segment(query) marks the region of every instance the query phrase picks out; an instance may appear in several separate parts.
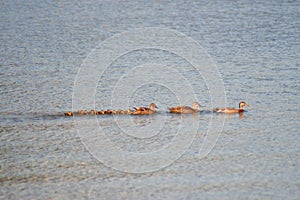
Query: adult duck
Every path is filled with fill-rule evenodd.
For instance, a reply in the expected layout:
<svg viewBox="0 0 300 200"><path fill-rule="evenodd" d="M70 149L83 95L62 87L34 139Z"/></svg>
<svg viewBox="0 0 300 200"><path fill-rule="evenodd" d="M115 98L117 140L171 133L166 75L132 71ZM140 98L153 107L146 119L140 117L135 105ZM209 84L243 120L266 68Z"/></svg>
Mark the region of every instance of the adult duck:
<svg viewBox="0 0 300 200"><path fill-rule="evenodd" d="M180 106L168 108L171 114L172 113L187 114L194 113L199 111L200 104L198 102L194 102L192 105L192 107L186 106Z"/></svg>
<svg viewBox="0 0 300 200"><path fill-rule="evenodd" d="M144 107L134 107L134 111L130 114L137 115L143 115L152 114L156 112L156 110L154 109L159 108L155 105L157 104L151 103L149 107L150 108Z"/></svg>
<svg viewBox="0 0 300 200"><path fill-rule="evenodd" d="M243 108L245 106L250 106L244 101L243 101L239 103L239 107L238 109L236 108L215 108L213 111L215 112L229 114L241 113L245 111Z"/></svg>

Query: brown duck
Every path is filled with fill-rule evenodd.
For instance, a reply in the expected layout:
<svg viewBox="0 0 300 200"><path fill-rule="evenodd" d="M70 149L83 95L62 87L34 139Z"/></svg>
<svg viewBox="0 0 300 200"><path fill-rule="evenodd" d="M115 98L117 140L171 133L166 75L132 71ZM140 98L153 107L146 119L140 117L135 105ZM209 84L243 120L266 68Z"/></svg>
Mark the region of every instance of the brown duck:
<svg viewBox="0 0 300 200"><path fill-rule="evenodd" d="M152 114L156 112L155 108L157 108L157 106L153 103L151 103L149 107L150 108L144 107L134 107L134 111L130 114L137 115L143 115Z"/></svg>
<svg viewBox="0 0 300 200"><path fill-rule="evenodd" d="M108 108L105 112L105 114L110 115L112 114L112 111L109 109Z"/></svg>
<svg viewBox="0 0 300 200"><path fill-rule="evenodd" d="M63 116L73 116L73 113L71 111L67 111L69 112L63 113Z"/></svg>
<svg viewBox="0 0 300 200"><path fill-rule="evenodd" d="M101 110L96 113L99 115L104 115L105 113L105 111L103 110Z"/></svg>
<svg viewBox="0 0 300 200"><path fill-rule="evenodd" d="M181 106L173 107L169 108L170 113L188 114L198 112L199 110L200 104L198 102L194 102L192 105L192 107L186 106Z"/></svg>
<svg viewBox="0 0 300 200"><path fill-rule="evenodd" d="M234 108L215 108L213 111L215 112L229 114L241 113L245 111L243 108L245 106L250 106L245 102L243 101L239 103L239 107L238 109Z"/></svg>

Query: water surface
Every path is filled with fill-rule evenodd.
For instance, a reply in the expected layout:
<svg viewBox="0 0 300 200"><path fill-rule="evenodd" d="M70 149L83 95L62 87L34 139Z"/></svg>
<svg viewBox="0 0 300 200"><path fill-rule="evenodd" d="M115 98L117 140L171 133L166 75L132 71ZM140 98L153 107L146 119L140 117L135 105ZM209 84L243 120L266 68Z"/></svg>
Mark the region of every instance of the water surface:
<svg viewBox="0 0 300 200"><path fill-rule="evenodd" d="M0 179L1 185L0 194L2 199L62 199L71 198L112 199L119 198L183 199L209 199L260 199L264 198L281 199L299 199L300 158L299 151L299 56L299 1L259 2L245 1L241 2L219 1L185 3L174 1L146 1L130 2L124 1L46 2L4 1L0 5L1 47L0 62L1 66L0 137L1 158ZM184 118L192 123L196 121L199 126L193 143L181 157L169 166L154 172L138 174L127 173L110 168L100 162L87 150L78 134L74 118L63 117L58 114L72 109L72 93L77 73L83 61L100 42L118 33L136 28L159 27L179 31L199 42L218 66L224 83L228 106L237 106L239 101L244 100L250 104L242 119L238 115L226 116L224 128L213 149L207 157L199 159L198 154L210 121L212 113L205 111L195 118L191 116ZM182 117L166 114L167 107L176 105L176 98L167 88L157 84L151 84L137 89L129 100L130 106L147 105L154 100L160 107L160 113L152 117L142 117L122 116L119 120L125 129L149 127L157 128L163 130L159 134L142 141L125 134L120 137L120 132L113 116L97 116L97 120L114 142L128 151L144 152L168 144L176 134L176 129L181 123ZM120 58L109 67L103 79L99 79L99 83L95 93L97 109L112 108L109 99L113 85L127 69L153 60L166 62L182 72L198 90L194 93L206 111L211 109L208 89L203 80L193 73L188 73L189 64L168 52L153 50L133 52ZM84 120L90 121L95 120L95 116L84 116ZM217 114L216 119L222 120L224 116ZM160 127L162 121L166 121L165 127ZM134 78L134 74L130 74L125 78Z"/></svg>

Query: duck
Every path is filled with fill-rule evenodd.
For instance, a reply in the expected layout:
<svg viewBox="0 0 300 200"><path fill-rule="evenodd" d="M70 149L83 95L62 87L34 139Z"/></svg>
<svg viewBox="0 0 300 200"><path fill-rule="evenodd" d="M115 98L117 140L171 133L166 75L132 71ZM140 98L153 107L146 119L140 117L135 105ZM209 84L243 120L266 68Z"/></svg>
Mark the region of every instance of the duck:
<svg viewBox="0 0 300 200"><path fill-rule="evenodd" d="M124 114L125 113L124 110L123 110L120 109L115 112L118 114Z"/></svg>
<svg viewBox="0 0 300 200"><path fill-rule="evenodd" d="M170 112L171 113L186 114L194 113L199 111L200 104L198 102L194 102L192 105L192 107L186 106L180 106L168 108Z"/></svg>
<svg viewBox="0 0 300 200"><path fill-rule="evenodd" d="M71 111L67 111L69 112L63 113L63 116L73 116L73 113Z"/></svg>
<svg viewBox="0 0 300 200"><path fill-rule="evenodd" d="M93 109L95 110L92 110L88 113L91 115L97 115L98 114L97 110Z"/></svg>
<svg viewBox="0 0 300 200"><path fill-rule="evenodd" d="M101 110L96 113L99 115L104 115L105 113L105 111L103 110Z"/></svg>
<svg viewBox="0 0 300 200"><path fill-rule="evenodd" d="M137 115L143 115L152 114L156 112L155 108L158 108L155 103L151 103L149 106L149 108L145 107L134 107L135 110L130 114Z"/></svg>
<svg viewBox="0 0 300 200"><path fill-rule="evenodd" d="M105 114L110 115L112 114L112 111L109 109L105 111Z"/></svg>
<svg viewBox="0 0 300 200"><path fill-rule="evenodd" d="M75 113L73 114L82 115L88 115L88 111L86 110L80 110Z"/></svg>
<svg viewBox="0 0 300 200"><path fill-rule="evenodd" d="M239 108L238 109L234 108L215 108L213 111L215 112L229 114L241 113L245 111L243 108L245 106L249 106L245 101L241 101L239 104Z"/></svg>

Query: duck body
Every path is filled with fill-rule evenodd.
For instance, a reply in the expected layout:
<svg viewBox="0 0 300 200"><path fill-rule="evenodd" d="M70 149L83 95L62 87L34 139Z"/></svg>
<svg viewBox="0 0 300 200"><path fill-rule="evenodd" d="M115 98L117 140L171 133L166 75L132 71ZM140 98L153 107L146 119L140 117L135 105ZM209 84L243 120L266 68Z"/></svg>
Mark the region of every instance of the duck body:
<svg viewBox="0 0 300 200"><path fill-rule="evenodd" d="M76 115L87 115L90 113L86 110L80 110L74 113Z"/></svg>
<svg viewBox="0 0 300 200"><path fill-rule="evenodd" d="M124 114L124 111L120 109L116 111L116 114Z"/></svg>
<svg viewBox="0 0 300 200"><path fill-rule="evenodd" d="M91 115L98 115L98 111L94 109L95 110L92 110L88 113Z"/></svg>
<svg viewBox="0 0 300 200"><path fill-rule="evenodd" d="M244 112L244 109L227 108L216 108L214 111L218 113L232 114Z"/></svg>
<svg viewBox="0 0 300 200"><path fill-rule="evenodd" d="M108 108L105 112L106 115L111 115L112 113L113 112L109 109Z"/></svg>
<svg viewBox="0 0 300 200"><path fill-rule="evenodd" d="M139 109L133 111L131 114L136 115L145 115L152 114L156 112L155 110L152 110L148 108L142 109L139 108Z"/></svg>
<svg viewBox="0 0 300 200"><path fill-rule="evenodd" d="M212 111L219 113L232 114L241 113L245 111L243 108L244 106L248 106L249 105L245 102L243 101L239 103L239 107L238 109L234 108L216 108Z"/></svg>
<svg viewBox="0 0 300 200"><path fill-rule="evenodd" d="M101 110L96 113L99 115L104 115L105 113L105 111L103 110Z"/></svg>
<svg viewBox="0 0 300 200"><path fill-rule="evenodd" d="M65 113L63 113L63 116L73 116L73 112L69 111Z"/></svg>
<svg viewBox="0 0 300 200"><path fill-rule="evenodd" d="M170 113L184 114L188 114L198 112L199 110L199 108L200 104L196 102L194 102L192 107L186 106L181 106L173 107L169 108Z"/></svg>
<svg viewBox="0 0 300 200"><path fill-rule="evenodd" d="M151 103L149 107L150 108L144 107L134 107L134 111L131 112L131 114L136 115L143 115L152 114L156 112L155 108L157 108L157 106L153 103Z"/></svg>

